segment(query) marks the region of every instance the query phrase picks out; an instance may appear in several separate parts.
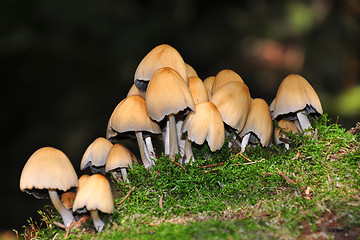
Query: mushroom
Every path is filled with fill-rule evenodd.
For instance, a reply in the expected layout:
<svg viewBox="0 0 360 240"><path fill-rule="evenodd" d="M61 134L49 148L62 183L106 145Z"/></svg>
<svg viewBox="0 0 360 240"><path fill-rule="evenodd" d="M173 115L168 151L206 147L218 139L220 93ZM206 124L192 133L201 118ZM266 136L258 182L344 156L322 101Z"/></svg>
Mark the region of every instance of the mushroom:
<svg viewBox="0 0 360 240"><path fill-rule="evenodd" d="M251 98L250 93L248 87L243 83L238 81L234 81L228 83L224 85L215 92L209 100L215 104L221 115L224 122L232 128L231 130L234 131L234 129L240 132L243 128L245 124L250 107Z"/></svg>
<svg viewBox="0 0 360 240"><path fill-rule="evenodd" d="M213 103L208 101L204 101L196 104L196 112L190 112L187 116L182 127L182 132L187 132L187 138L185 148L186 156L185 163L189 162L193 156L191 146L191 141L201 145L206 139L211 151L213 152L220 149L223 146L225 138L225 133L224 124L219 111Z"/></svg>
<svg viewBox="0 0 360 240"><path fill-rule="evenodd" d="M175 114L190 107L191 110L195 110L195 104L188 87L178 72L173 69L168 67L165 67L160 69L152 76L146 94L146 108L150 117L159 123L165 116L168 116L169 126L169 149L170 156L173 160L178 151L178 145ZM165 142L165 150L166 148L166 140Z"/></svg>
<svg viewBox="0 0 360 240"><path fill-rule="evenodd" d="M20 189L25 192L33 195L37 198L47 198L49 196L55 208L60 214L65 225L69 226L74 219L72 213L62 204L58 195L57 191L66 191L71 188L78 186L78 179L75 171L70 161L62 151L52 147L43 147L33 153L26 163L22 171L20 179Z"/></svg>
<svg viewBox="0 0 360 240"><path fill-rule="evenodd" d="M216 91L217 90L226 84L230 82L236 81L244 83L244 82L240 76L235 72L234 71L229 69L225 69L225 70L220 71L216 76L213 83L211 92L212 92L213 95Z"/></svg>
<svg viewBox="0 0 360 240"><path fill-rule="evenodd" d="M135 157L126 147L121 144L118 143L113 145L109 153L105 167L105 170L107 173L111 171L112 175L116 181L117 182L121 182L121 177L124 182L129 183L129 181L127 177L127 170L125 169L132 168L133 162L133 161L137 162L136 158Z"/></svg>
<svg viewBox="0 0 360 240"><path fill-rule="evenodd" d="M319 99L315 91L307 81L302 76L295 74L290 74L282 81L278 89L276 96L274 100L274 107L273 118L278 120L282 118L289 120L298 120L300 127L299 131L308 129L311 125L307 115L313 114L314 115L321 115L323 112L321 104Z"/></svg>
<svg viewBox="0 0 360 240"><path fill-rule="evenodd" d="M194 69L193 67L186 63L185 64L187 72L188 78L193 77L198 77L198 75Z"/></svg>
<svg viewBox="0 0 360 240"><path fill-rule="evenodd" d="M256 98L251 100L250 108L245 125L239 135L242 137L241 148L242 153L249 142L254 143L258 143L263 147L267 146L271 140L272 132L273 128L271 116L269 107L263 99L259 98Z"/></svg>
<svg viewBox="0 0 360 240"><path fill-rule="evenodd" d="M107 179L103 175L99 174L94 174L89 177L78 189L74 203L73 207L73 211L77 211L82 210L85 208L89 211L94 223L97 232L101 232L104 226L104 222L100 219L98 211L99 210L104 213L112 214L114 211L114 204L110 185Z"/></svg>
<svg viewBox="0 0 360 240"><path fill-rule="evenodd" d="M294 122L283 119L282 119L277 123L278 127L275 127L274 132L274 138L275 142L277 145L284 144L286 149L288 150L289 148L289 143L287 138L284 132L292 132L293 134L298 133L298 130L294 123Z"/></svg>
<svg viewBox="0 0 360 240"><path fill-rule="evenodd" d="M107 138L110 139L116 136L121 133L130 132L134 131L137 141L139 148L141 159L144 165L147 169L154 165L154 161L148 157L146 157L145 149L147 146L145 145L142 132L144 131L156 134L160 134L161 130L158 124L150 118L146 110L145 100L141 96L137 95L132 95L124 99L117 105L112 114L109 120L107 130ZM151 154L155 159L155 154L153 149L150 149Z"/></svg>
<svg viewBox="0 0 360 240"><path fill-rule="evenodd" d="M192 96L195 104L205 101L209 101L209 96L206 88L202 80L198 77L189 77L188 82L188 86Z"/></svg>
<svg viewBox="0 0 360 240"><path fill-rule="evenodd" d="M187 69L185 63L183 59L177 50L169 45L163 44L156 47L149 52L142 60L139 64L136 70L134 77L134 82L136 86L140 91L145 92L148 86L150 80L155 72L161 68L165 67L169 67L177 71L184 81L187 83L188 79L187 73Z"/></svg>
<svg viewBox="0 0 360 240"><path fill-rule="evenodd" d="M94 173L99 173L105 174L105 166L107 157L110 150L113 145L110 141L102 137L98 137L100 138L95 139L88 147L83 155L80 165L80 169L83 170L88 167L90 167L91 171Z"/></svg>
<svg viewBox="0 0 360 240"><path fill-rule="evenodd" d="M209 99L211 98L213 85L214 81L216 77L214 76L210 76L206 78L203 82L207 90Z"/></svg>

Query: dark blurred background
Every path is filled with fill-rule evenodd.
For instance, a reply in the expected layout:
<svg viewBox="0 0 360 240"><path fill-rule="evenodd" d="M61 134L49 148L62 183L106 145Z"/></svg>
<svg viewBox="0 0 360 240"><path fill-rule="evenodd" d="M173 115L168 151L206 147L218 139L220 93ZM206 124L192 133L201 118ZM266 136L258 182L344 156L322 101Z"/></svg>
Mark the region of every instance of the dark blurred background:
<svg viewBox="0 0 360 240"><path fill-rule="evenodd" d="M53 146L65 152L78 172L82 155L89 144L97 137L104 136L108 120L113 109L126 95L133 82L133 76L139 62L154 47L163 43L170 44L178 50L186 62L192 66L203 80L225 68L235 70L249 87L252 97L262 97L270 104L282 79L289 73L298 73L305 77L319 94L324 110L332 120L349 129L360 119L360 91L359 76L360 36L360 0L293 0L285 1L247 0L235 3L188 0L167 1L163 0L146 1L80 0L76 1L62 0L47 1L1 0L0 5L0 60L2 84L1 105L1 130L3 138L1 146L1 206L0 231L15 229L21 231L29 218L40 219L37 211L50 202L36 199L19 190L19 178L24 164L33 152L44 146Z"/></svg>

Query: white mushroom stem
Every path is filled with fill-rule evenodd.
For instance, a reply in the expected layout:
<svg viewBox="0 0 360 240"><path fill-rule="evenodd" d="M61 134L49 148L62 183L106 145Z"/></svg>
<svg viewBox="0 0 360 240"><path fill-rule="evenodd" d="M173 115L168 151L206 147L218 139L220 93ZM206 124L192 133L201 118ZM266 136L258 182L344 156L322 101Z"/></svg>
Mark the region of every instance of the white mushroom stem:
<svg viewBox="0 0 360 240"><path fill-rule="evenodd" d="M169 137L170 157L173 161L175 158L175 156L179 151L177 137L176 122L174 114L171 114L168 116L169 120Z"/></svg>
<svg viewBox="0 0 360 240"><path fill-rule="evenodd" d="M91 210L89 211L93 221L95 227L97 231L97 232L101 232L105 224L104 223L100 218L98 212L98 210Z"/></svg>
<svg viewBox="0 0 360 240"><path fill-rule="evenodd" d="M135 132L139 148L141 159L146 169L149 169L152 165L149 159L146 157L145 152L145 145L143 139L142 133L141 131L137 131Z"/></svg>
<svg viewBox="0 0 360 240"><path fill-rule="evenodd" d="M163 132L163 136L164 148L164 155L168 155L170 154L169 143L169 119L168 121L167 119L166 124L165 132Z"/></svg>
<svg viewBox="0 0 360 240"><path fill-rule="evenodd" d="M191 145L192 145L192 142L188 139L186 137L185 144L185 159L184 163L194 162L194 158Z"/></svg>
<svg viewBox="0 0 360 240"><path fill-rule="evenodd" d="M285 149L288 150L289 150L289 144L288 143L284 143Z"/></svg>
<svg viewBox="0 0 360 240"><path fill-rule="evenodd" d="M182 120L184 119L180 119L176 120L177 137L178 141L179 152L181 157L184 157L185 155L185 144L186 138L185 134L181 132L182 126L184 121Z"/></svg>
<svg viewBox="0 0 360 240"><path fill-rule="evenodd" d="M111 174L117 183L123 182L122 181L121 173L120 173L117 171L113 170L112 172L111 170Z"/></svg>
<svg viewBox="0 0 360 240"><path fill-rule="evenodd" d="M64 223L64 225L68 227L74 220L74 218L72 214L61 202L56 190L54 189L49 189L48 192L53 205L54 205L55 209L58 211L62 218Z"/></svg>
<svg viewBox="0 0 360 240"><path fill-rule="evenodd" d="M152 157L151 157L148 149L145 142L144 143L144 150L145 156L148 162L150 162L150 166L151 164L150 168L151 166L155 165L155 163L152 159Z"/></svg>
<svg viewBox="0 0 360 240"><path fill-rule="evenodd" d="M156 160L156 157L152 142L151 138L152 137L148 136L146 137L145 138L145 145L149 153L151 161L152 160Z"/></svg>
<svg viewBox="0 0 360 240"><path fill-rule="evenodd" d="M297 113L297 117L299 122L302 129L303 130L305 130L311 127L310 121L309 120L305 113L305 111L301 111Z"/></svg>
<svg viewBox="0 0 360 240"><path fill-rule="evenodd" d="M296 127L300 133L302 130L303 130L300 125L299 121L295 119L293 122Z"/></svg>
<svg viewBox="0 0 360 240"><path fill-rule="evenodd" d="M121 170L121 174L124 182L129 183L130 183L127 177L127 170L128 169L124 168L119 169Z"/></svg>
<svg viewBox="0 0 360 240"><path fill-rule="evenodd" d="M251 133L250 132L246 134L245 134L242 139L241 144L241 153L245 151L245 147L246 147L249 141Z"/></svg>

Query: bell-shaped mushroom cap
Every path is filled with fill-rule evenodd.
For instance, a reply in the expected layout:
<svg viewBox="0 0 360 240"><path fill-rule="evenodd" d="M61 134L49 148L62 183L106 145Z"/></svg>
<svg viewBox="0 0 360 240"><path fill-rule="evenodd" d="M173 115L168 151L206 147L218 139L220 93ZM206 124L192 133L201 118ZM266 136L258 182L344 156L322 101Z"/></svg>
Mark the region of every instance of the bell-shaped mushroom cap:
<svg viewBox="0 0 360 240"><path fill-rule="evenodd" d="M200 78L196 77L189 77L188 82L188 86L192 96L195 104L205 101L209 101L209 98L207 90L203 82Z"/></svg>
<svg viewBox="0 0 360 240"><path fill-rule="evenodd" d="M102 137L99 137L90 144L83 155L80 166L81 171L82 170L88 167L88 166L103 167L105 166L107 157L110 150L113 145L110 141Z"/></svg>
<svg viewBox="0 0 360 240"><path fill-rule="evenodd" d="M110 185L107 179L103 175L99 174L94 174L89 177L83 185L79 189L76 196L73 207L73 211L77 211L79 209L86 207L87 210L99 210L105 213L114 213L114 205L113 198Z"/></svg>
<svg viewBox="0 0 360 240"><path fill-rule="evenodd" d="M280 137L285 138L286 138L285 134L282 132L291 132L294 134L299 132L294 122L283 119L282 118L279 122L278 120L278 127L275 127L274 132L274 136L275 142L276 144L280 144L283 143L280 139Z"/></svg>
<svg viewBox="0 0 360 240"><path fill-rule="evenodd" d="M78 181L79 181L78 187L77 191L79 189L86 183L90 176L86 174L85 174L81 176Z"/></svg>
<svg viewBox="0 0 360 240"><path fill-rule="evenodd" d="M259 98L254 98L251 102L250 108L247 119L245 125L240 134L241 138L246 134L251 132L255 134L260 140L260 142L263 147L268 145L271 140L273 127L272 122L269 106L267 104L264 100Z"/></svg>
<svg viewBox="0 0 360 240"><path fill-rule="evenodd" d="M307 106L315 110L317 113L322 114L323 112L321 104L319 99L315 91L309 83L302 76L295 74L290 74L282 81L278 89L276 96L274 100L274 107L273 120L279 116L304 110Z"/></svg>
<svg viewBox="0 0 360 240"><path fill-rule="evenodd" d="M182 79L178 72L168 67L165 67L158 70L153 76L149 84L146 94L146 108L148 113L150 117L156 121L160 121L166 116L172 114L176 114L180 111L190 108L191 110L195 110L195 104L189 89L185 82Z"/></svg>
<svg viewBox="0 0 360 240"><path fill-rule="evenodd" d="M136 86L137 85L133 84L129 91L127 95L127 97L134 95L138 95L145 99L145 92L140 91Z"/></svg>
<svg viewBox="0 0 360 240"><path fill-rule="evenodd" d="M250 107L251 96L248 87L243 83L238 81L234 81L226 84L217 90L212 97L210 101L214 103L219 111L221 115L224 122L228 125L240 131L242 130L245 124Z"/></svg>
<svg viewBox="0 0 360 240"><path fill-rule="evenodd" d="M150 118L146 110L145 100L141 96L137 95L132 95L124 99L117 105L112 114L109 120L107 130L107 137L108 139L117 135L117 132L122 133L132 131L145 131L157 134L162 133L159 125Z"/></svg>
<svg viewBox="0 0 360 240"><path fill-rule="evenodd" d="M240 76L235 72L232 70L226 69L221 71L216 75L212 87L212 93L213 95L216 91L218 89L224 85L230 82L236 81L244 83L244 82Z"/></svg>
<svg viewBox="0 0 360 240"><path fill-rule="evenodd" d="M193 67L186 63L185 64L187 72L188 78L193 77L198 77L198 75L194 69Z"/></svg>
<svg viewBox="0 0 360 240"><path fill-rule="evenodd" d="M167 44L163 44L156 47L149 52L142 60L139 64L136 70L134 78L135 84L137 84L136 80L146 81L150 81L154 73L161 68L165 67L169 67L177 71L184 81L187 83L188 80L187 71L184 60L176 49ZM140 89L142 91L146 91L144 90Z"/></svg>
<svg viewBox="0 0 360 240"><path fill-rule="evenodd" d="M214 104L208 101L206 101L196 104L196 112L190 112L187 116L183 124L181 132L187 132L188 139L198 144L203 144L206 138L211 151L215 151L220 149L223 146L225 138L225 131L223 121L220 114L218 110Z"/></svg>
<svg viewBox="0 0 360 240"><path fill-rule="evenodd" d="M108 172L115 169L120 168L132 168L133 162L133 160L135 157L126 147L121 144L114 144L109 153L105 168L105 171Z"/></svg>
<svg viewBox="0 0 360 240"><path fill-rule="evenodd" d="M210 76L208 77L203 81L208 93L209 99L211 98L213 85L214 81L216 77L214 76Z"/></svg>
<svg viewBox="0 0 360 240"><path fill-rule="evenodd" d="M34 152L28 160L25 165L22 171L20 179L20 188L21 190L31 194L31 189L57 189L62 191L66 191L72 187L78 187L78 180L77 175L70 161L65 154L61 151L55 148L51 147L43 147Z"/></svg>

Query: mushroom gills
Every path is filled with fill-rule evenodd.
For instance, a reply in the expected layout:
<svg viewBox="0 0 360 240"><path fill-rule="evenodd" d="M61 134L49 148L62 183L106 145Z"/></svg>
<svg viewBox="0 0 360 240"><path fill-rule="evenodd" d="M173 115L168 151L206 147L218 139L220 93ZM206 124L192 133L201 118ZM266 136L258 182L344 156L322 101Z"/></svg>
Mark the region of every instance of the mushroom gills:
<svg viewBox="0 0 360 240"><path fill-rule="evenodd" d="M140 91L145 92L146 92L149 82L149 81L142 80L136 79L134 83L135 83L135 85Z"/></svg>

